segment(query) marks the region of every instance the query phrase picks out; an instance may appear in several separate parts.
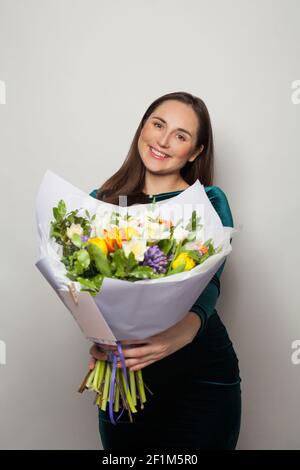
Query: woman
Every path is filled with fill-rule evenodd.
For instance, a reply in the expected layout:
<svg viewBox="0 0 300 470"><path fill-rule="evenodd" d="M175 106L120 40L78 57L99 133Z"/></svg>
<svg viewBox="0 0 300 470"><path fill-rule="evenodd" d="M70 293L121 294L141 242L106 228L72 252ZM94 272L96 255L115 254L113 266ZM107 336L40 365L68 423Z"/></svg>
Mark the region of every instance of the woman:
<svg viewBox="0 0 300 470"><path fill-rule="evenodd" d="M99 411L99 429L104 449L191 449L235 449L240 431L241 409L241 393L238 360L228 333L215 308L220 291L220 277L224 267L225 261L190 310L184 319L161 333L141 341L121 341L125 345L129 343L137 345L129 349L123 348L127 366L133 370L143 369L144 382L154 394L148 394L144 409L133 415L134 423L130 422L126 409L116 425L110 422L108 411ZM151 104L145 113L137 130L127 157L120 169L97 190L92 191L91 195L110 203L119 205L119 196L127 195L127 205L152 202L154 194L157 201L175 196L199 179L221 219L224 226L233 226L232 214L225 194L219 187L213 185L213 138L209 113L204 103L201 99L184 92L175 92L160 97ZM94 345L90 351L92 356L90 367L94 367L95 359L107 359L107 355Z"/></svg>

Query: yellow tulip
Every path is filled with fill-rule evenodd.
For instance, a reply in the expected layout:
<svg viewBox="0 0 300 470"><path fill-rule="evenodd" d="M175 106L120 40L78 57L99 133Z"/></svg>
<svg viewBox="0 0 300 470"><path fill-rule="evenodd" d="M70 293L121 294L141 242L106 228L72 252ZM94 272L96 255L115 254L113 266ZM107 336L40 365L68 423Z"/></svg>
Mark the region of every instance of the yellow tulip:
<svg viewBox="0 0 300 470"><path fill-rule="evenodd" d="M186 253L183 252L179 254L172 263L171 266L174 269L176 269L181 262L185 262L185 266L184 271L187 271L192 269L195 265L196 264L194 260Z"/></svg>
<svg viewBox="0 0 300 470"><path fill-rule="evenodd" d="M122 228L121 227L120 232L122 239L123 240L127 240L125 241L131 240L133 236L135 236L139 237L140 235L138 231L132 227L125 227L127 228Z"/></svg>
<svg viewBox="0 0 300 470"><path fill-rule="evenodd" d="M99 237L95 237L88 240L88 243L95 244L97 246L107 255L108 251L107 245L104 239L103 239Z"/></svg>

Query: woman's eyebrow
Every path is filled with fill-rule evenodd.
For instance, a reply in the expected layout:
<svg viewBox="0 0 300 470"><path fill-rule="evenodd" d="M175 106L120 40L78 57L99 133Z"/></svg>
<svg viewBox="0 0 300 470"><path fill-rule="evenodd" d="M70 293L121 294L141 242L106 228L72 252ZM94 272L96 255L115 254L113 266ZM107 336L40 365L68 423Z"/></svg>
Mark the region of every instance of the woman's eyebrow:
<svg viewBox="0 0 300 470"><path fill-rule="evenodd" d="M190 132L182 128L177 128L177 130L187 133L192 139L192 136ZM156 118L160 120L164 123L167 124L165 120L160 117L156 116L152 116L152 118Z"/></svg>

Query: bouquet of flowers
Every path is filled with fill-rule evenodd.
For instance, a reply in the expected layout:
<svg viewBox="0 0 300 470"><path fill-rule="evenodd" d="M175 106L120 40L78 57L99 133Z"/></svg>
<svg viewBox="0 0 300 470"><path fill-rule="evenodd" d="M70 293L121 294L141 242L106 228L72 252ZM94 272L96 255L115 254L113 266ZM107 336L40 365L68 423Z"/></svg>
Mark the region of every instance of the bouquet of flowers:
<svg viewBox="0 0 300 470"><path fill-rule="evenodd" d="M171 200L127 207L117 206L93 199L49 171L44 176L37 199L37 216L41 258L36 265L71 312L87 338L92 340L110 354L107 361L97 361L93 370L88 373L79 389L80 393L87 389L97 392L95 402L102 410L106 410L108 401L111 422L116 423L112 412L119 412L121 400L123 408L117 420L126 408L132 421L132 413L137 412L137 398L142 409L146 400L145 387L152 393L144 383L141 371L126 370L121 343L121 339L143 339L150 335L163 331L183 318L232 249L230 239L235 229L223 226L199 181ZM116 368L117 355L112 353L112 349L117 349L123 368Z"/></svg>

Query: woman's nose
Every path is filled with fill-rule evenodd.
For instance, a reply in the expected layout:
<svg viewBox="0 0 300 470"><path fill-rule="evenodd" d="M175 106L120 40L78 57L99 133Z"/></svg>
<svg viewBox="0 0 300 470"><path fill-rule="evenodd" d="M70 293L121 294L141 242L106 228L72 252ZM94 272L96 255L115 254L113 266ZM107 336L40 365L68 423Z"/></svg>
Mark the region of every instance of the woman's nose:
<svg viewBox="0 0 300 470"><path fill-rule="evenodd" d="M158 144L160 147L169 148L169 138L166 134L165 136L161 136L159 140L158 139Z"/></svg>

